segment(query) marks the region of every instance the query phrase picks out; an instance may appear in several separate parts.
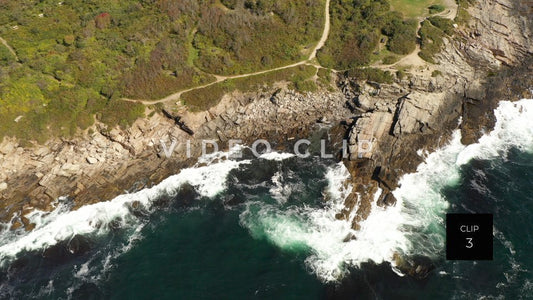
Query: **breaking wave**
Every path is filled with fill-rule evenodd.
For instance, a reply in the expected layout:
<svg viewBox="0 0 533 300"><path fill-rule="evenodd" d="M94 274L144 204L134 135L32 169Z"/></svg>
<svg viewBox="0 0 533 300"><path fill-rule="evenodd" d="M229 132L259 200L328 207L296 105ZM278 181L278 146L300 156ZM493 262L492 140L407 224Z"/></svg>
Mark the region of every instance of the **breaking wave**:
<svg viewBox="0 0 533 300"><path fill-rule="evenodd" d="M304 253L308 269L324 282L337 281L349 271L349 267L357 267L368 261L394 263L393 258L396 252L408 255L417 254L433 257L442 256L444 249L444 217L449 204L441 189L458 184L460 177L460 167L473 159L488 159L506 155L509 149L513 147L529 152L533 151L533 100L524 99L516 102L502 101L495 111L497 120L494 130L484 135L477 143L467 146L460 143L460 131L455 132L449 144L430 154L425 154L425 160L414 173L405 175L400 181L400 187L393 192L398 201L395 206L386 208L378 207L374 202L371 213L358 230L352 230L350 220L340 220L335 217L343 208L343 202L352 189L346 182L350 175L342 162L328 166L325 173L327 200L317 205L287 201L290 195L301 191L287 186L286 178L287 172L282 169L273 172L272 185L268 191L276 201L270 202L252 198L244 202L239 217L240 224L247 229L254 238L267 240L278 247L287 251ZM188 183L203 197L213 197L226 189L228 173L248 164L252 160L228 160L230 153L216 153L200 161L193 167L184 169L153 187L144 189L134 193L121 195L109 201L85 206L72 212L64 200L59 201L53 212L34 211L25 216L37 226L30 232L19 232L4 231L0 238L0 263L4 265L14 259L23 252L36 251L70 239L77 235L102 235L118 224L122 227L136 228L137 233L143 225L133 212L140 209L150 212L155 201L161 197L176 195L184 184ZM288 159L297 159L291 154L273 152L259 157L279 164ZM82 265L76 272L77 276L84 276L88 271L89 265Z"/></svg>

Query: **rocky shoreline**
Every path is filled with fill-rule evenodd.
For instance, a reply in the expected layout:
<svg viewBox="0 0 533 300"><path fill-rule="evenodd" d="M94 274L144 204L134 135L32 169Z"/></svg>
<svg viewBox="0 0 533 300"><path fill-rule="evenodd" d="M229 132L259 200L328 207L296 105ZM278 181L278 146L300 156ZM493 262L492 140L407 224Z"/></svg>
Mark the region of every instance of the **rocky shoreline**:
<svg viewBox="0 0 533 300"><path fill-rule="evenodd" d="M344 137L349 141L349 158L344 161L351 173L354 193L347 198L344 211L336 217L346 219L355 208L357 212L352 224L354 228L370 214L375 192L380 188L384 191L378 200L380 205L394 205L395 200L390 191L394 189L403 174L414 171L423 159L416 150L432 151L447 142L453 130L461 129L464 144L475 142L483 131L488 131L495 121L492 112L500 99L532 98L533 76L533 35L530 4L523 2L481 0L469 8L471 19L468 25L458 28L454 39L445 41L446 48L437 56L439 64L413 68L408 77L387 85L362 81L337 74L335 91L321 91L303 95L282 87L255 93L235 93L225 96L217 106L200 113L185 112L182 119L195 133L193 138L160 113L148 113L149 117L138 120L127 130L105 128L102 124L97 124L91 132L70 140L55 140L30 148L21 148L15 140L5 139L0 145L0 219L14 229L22 227L30 231L33 227L23 215L34 209L50 210L52 202L60 196L69 196L74 202L76 207L110 199L125 192L123 188L138 189L158 182L183 168L194 164L199 153L198 143L203 139L218 140L222 146L230 139L240 139L247 143L261 138L278 143L277 149L285 149L292 139L306 137L316 128L318 122L333 123L333 134L336 144ZM165 157L161 141L170 145L173 139L180 143L170 158ZM195 146L191 158L186 157L184 145L189 138ZM360 147L362 142L369 148L362 152Z"/></svg>
<svg viewBox="0 0 533 300"><path fill-rule="evenodd" d="M158 113L153 113L150 117L136 121L132 127L126 130L115 128L110 130L98 123L94 132L72 140L53 140L33 148L22 148L13 140L6 139L0 145L2 176L0 211L0 218L14 229L24 226L28 230L34 228L23 215L34 209L51 210L53 201L62 195L71 198L75 208L96 202L109 200L120 194L154 184L186 167L193 165L200 154L200 144L202 140L216 140L223 151L229 139L241 139L245 145L257 139L266 139L282 150L291 138L305 137L318 125L317 121L338 123L352 114L344 107L345 101L341 93L324 92L302 95L289 90L283 90L274 96L272 91L250 94L235 93L228 95L216 106L205 112L197 113L185 113L182 118L196 134L192 137L183 131L171 120ZM166 158L164 147L169 147L175 139L178 143L171 156ZM185 149L186 140L190 140L192 153L189 158Z"/></svg>

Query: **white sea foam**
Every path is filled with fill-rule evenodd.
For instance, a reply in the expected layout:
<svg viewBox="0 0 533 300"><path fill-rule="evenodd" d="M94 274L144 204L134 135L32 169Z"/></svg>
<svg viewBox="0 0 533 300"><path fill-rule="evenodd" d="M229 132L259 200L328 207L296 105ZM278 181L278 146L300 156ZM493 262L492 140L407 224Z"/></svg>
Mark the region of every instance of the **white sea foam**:
<svg viewBox="0 0 533 300"><path fill-rule="evenodd" d="M273 198L277 200L279 204L283 204L287 202L287 200L290 195L292 191L291 186L287 184L284 184L284 179L283 174L280 170L273 175L272 180L273 185L269 190L270 193Z"/></svg>
<svg viewBox="0 0 533 300"><path fill-rule="evenodd" d="M494 130L480 138L479 142L468 146L462 151L458 157L457 162L459 165L464 164L473 158L488 159L504 155L512 147L516 147L522 151L533 152L533 99L524 99L516 102L505 101L501 101L498 107L495 111L495 115L497 119Z"/></svg>
<svg viewBox="0 0 533 300"><path fill-rule="evenodd" d="M362 262L371 261L378 263L386 261L391 262L394 268L393 256L397 252L407 254L419 254L429 256L442 255L444 247L444 216L449 204L441 192L443 187L456 185L460 178L459 168L474 158L488 159L505 154L512 146L528 152L533 149L533 100L523 100L516 102L502 101L495 111L497 120L494 130L482 137L478 143L468 146L461 144L460 132L456 130L449 144L426 156L425 162L420 165L415 173L404 175L400 181L400 187L393 192L397 200L396 205L385 209L373 204L371 215L361 224L361 229L357 231L352 230L350 222L336 219L335 215L341 211L347 192L344 183L349 174L341 163L329 169L326 176L329 182L328 192L331 199L324 208L292 207L286 211L279 207L258 202L248 203L246 209L241 215L241 224L249 229L252 235L257 238L265 238L281 248L291 251L306 249L310 254L306 261L311 270L323 281L334 281L339 279L345 271L345 265L359 266ZM346 238L352 236L356 239Z"/></svg>
<svg viewBox="0 0 533 300"><path fill-rule="evenodd" d="M401 220L393 220L401 217L399 206L384 209L374 204L372 213L366 221L361 224L361 229L356 231L351 228L351 222L337 219L335 215L342 210L345 197L349 194L351 187L344 184L349 174L343 164L341 163L329 168L326 174L329 184L327 190L330 199L322 210L308 207L293 207L287 210L282 209L274 205L268 205L259 202L249 203L247 208L241 215L241 224L248 228L253 236L257 238L265 238L274 244L286 250L293 251L307 250L310 254L306 262L311 271L324 281L336 281L346 272L346 265L358 266L363 262L371 260L379 263L391 259L396 248L408 246L408 241L404 233L400 232L397 227Z"/></svg>
<svg viewBox="0 0 533 300"><path fill-rule="evenodd" d="M5 263L22 251L30 251L45 248L60 241L68 240L75 235L101 234L107 232L110 222L120 222L122 226L139 226L138 219L131 214L131 206L135 201L147 209L150 209L154 200L163 195L175 195L184 183L188 183L195 187L199 194L206 197L212 197L224 190L228 173L242 164L249 163L249 161L237 161L226 159L232 153L224 153L220 152L209 156L199 163L211 163L205 166L197 166L181 170L178 174L169 177L156 186L144 189L134 193L121 195L109 201L96 203L91 205L84 206L74 211L68 210L66 205L61 204L53 211L49 213L40 211L35 211L27 215L28 219L37 226L30 233L20 233L16 235L6 235L0 238L0 263Z"/></svg>
<svg viewBox="0 0 533 300"><path fill-rule="evenodd" d="M459 131L455 132L450 143L427 156L415 173L405 175L400 181L400 187L394 191L397 201L396 205L386 209L373 205L371 215L361 224L361 229L357 231L351 230L351 222L338 219L334 216L342 210L344 201L351 188L343 183L350 175L341 163L327 169L326 177L329 183L327 191L330 199L321 209L305 206L290 206L286 208L279 205L255 201L246 203L246 208L240 216L240 221L255 238L264 238L283 249L299 251L306 250L309 254L305 264L323 281L337 281L346 271L345 265L357 266L366 261L383 262L392 262L394 253L435 255L443 252L444 232L443 216L449 204L441 193L441 188L455 185L460 178L459 167L473 159L488 159L504 155L513 146L525 151L533 151L533 100L522 100L517 102L502 101L495 112L497 120L494 130L482 137L478 143L468 146L461 145ZM0 236L0 257L3 261L14 256L23 249L35 250L69 238L76 234L98 233L105 230L106 226L101 226L119 218L123 224L135 223L135 219L130 213L128 204L138 201L147 207L161 194L175 194L183 183L188 182L197 188L200 194L210 197L224 189L227 173L244 162L223 160L215 155L206 159L208 166L186 169L174 176L170 177L157 186L131 194L122 195L110 201L83 207L76 211L65 211L61 205L52 213L35 212L29 216L31 221L37 224L36 229L30 233L6 239ZM290 154L276 153L265 155L264 159L282 160L294 156Z"/></svg>
<svg viewBox="0 0 533 300"><path fill-rule="evenodd" d="M291 153L282 152L278 152L270 151L272 152L265 153L260 155L259 158L269 160L281 161L295 156L295 154Z"/></svg>

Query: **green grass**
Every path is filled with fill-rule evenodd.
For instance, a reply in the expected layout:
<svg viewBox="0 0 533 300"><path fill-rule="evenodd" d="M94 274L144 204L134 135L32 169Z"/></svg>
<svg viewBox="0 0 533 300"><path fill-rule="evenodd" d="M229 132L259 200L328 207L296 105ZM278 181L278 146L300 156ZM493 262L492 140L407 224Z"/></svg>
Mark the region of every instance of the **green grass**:
<svg viewBox="0 0 533 300"><path fill-rule="evenodd" d="M446 34L451 36L454 32L453 21L449 19L440 17L438 16L434 16L428 18L432 25L440 29Z"/></svg>
<svg viewBox="0 0 533 300"><path fill-rule="evenodd" d="M332 75L332 71L329 69L323 68L319 68L317 72L318 80L318 81L320 84L320 85L328 88L332 88L332 79L333 79Z"/></svg>
<svg viewBox="0 0 533 300"><path fill-rule="evenodd" d="M391 6L394 10L402 13L405 17L410 18L415 18L423 16L427 16L429 14L428 7L435 5L443 5L442 1L430 0L390 0Z"/></svg>
<svg viewBox="0 0 533 300"><path fill-rule="evenodd" d="M197 58L198 60L198 51L193 45L194 34L194 30L191 30L191 32L188 36L187 43L188 54L187 61L187 65L191 67L194 67L194 62Z"/></svg>
<svg viewBox="0 0 533 300"><path fill-rule="evenodd" d="M318 90L318 86L317 85L314 81L310 79L311 80L299 81L298 81L293 84L295 89L301 92L314 92Z"/></svg>
<svg viewBox="0 0 533 300"><path fill-rule="evenodd" d="M144 107L140 104L121 101L122 97L145 100L161 98L178 91L212 82L216 79L206 72L221 74L242 74L289 64L304 58L301 49L318 41L322 32L325 0L275 0L247 1L243 7L243 1L223 0L225 6L235 6L230 11L218 1L201 0L167 1L64 1L59 6L55 0L25 1L5 0L0 5L0 34L15 50L20 60L20 65L4 45L0 45L0 118L5 121L0 124L0 139L5 136L15 136L21 139L43 141L52 136L70 137L92 125L96 119L110 126L129 126L135 119L144 116ZM269 83L269 74L260 78L229 82L242 90L259 86L262 79ZM210 95L220 95L229 88L215 86L198 91L198 98L206 98ZM277 77L292 81L292 75L281 72ZM311 86L302 79L298 85L304 90ZM199 107L208 107L202 101L198 101Z"/></svg>
<svg viewBox="0 0 533 300"><path fill-rule="evenodd" d="M301 92L313 91L317 89L316 84L309 82L309 79L316 73L316 68L312 66L299 66L252 76L241 78L225 80L225 81L211 85L207 87L188 92L182 95L182 99L185 105L192 111L201 111L206 110L219 103L224 94L238 90L242 92L248 92L252 91L270 89L274 83L282 81L289 81L295 89Z"/></svg>

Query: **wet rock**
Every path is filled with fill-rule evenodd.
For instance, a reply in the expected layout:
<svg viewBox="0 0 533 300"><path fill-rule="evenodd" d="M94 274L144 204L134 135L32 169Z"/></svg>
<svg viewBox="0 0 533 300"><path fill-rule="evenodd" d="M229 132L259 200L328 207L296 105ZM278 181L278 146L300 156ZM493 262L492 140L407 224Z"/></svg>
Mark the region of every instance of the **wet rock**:
<svg viewBox="0 0 533 300"><path fill-rule="evenodd" d="M242 203L246 200L233 194L230 195L227 195L224 200L224 204L229 206L233 206L238 205Z"/></svg>
<svg viewBox="0 0 533 300"><path fill-rule="evenodd" d="M356 240L357 239L355 235L354 234L350 232L350 234L349 232L343 240L344 243L354 240Z"/></svg>
<svg viewBox="0 0 533 300"><path fill-rule="evenodd" d="M140 202L138 201L133 201L128 207L129 210L132 215L140 219L147 218L150 214L149 210ZM110 226L115 229L121 227L122 222L121 218L117 220L113 220L117 222L110 222Z"/></svg>
<svg viewBox="0 0 533 300"><path fill-rule="evenodd" d="M177 193L174 197L175 205L178 207L187 207L192 205L200 195L193 186L188 183L185 183L180 187L178 192Z"/></svg>
<svg viewBox="0 0 533 300"><path fill-rule="evenodd" d="M36 225L36 224L30 222L30 220L23 216L20 219L22 223L23 224L26 231L30 231L34 229Z"/></svg>
<svg viewBox="0 0 533 300"><path fill-rule="evenodd" d="M430 258L418 255L409 257L405 256L405 257L395 252L393 259L396 264L396 266L399 270L408 275L418 279L424 279L436 268L433 262Z"/></svg>
<svg viewBox="0 0 533 300"><path fill-rule="evenodd" d="M57 263L61 263L65 262L74 257L82 255L86 253L90 250L90 241L85 237L80 235L76 235L68 241L63 241L56 244L46 249L43 253L43 257L53 262Z"/></svg>
<svg viewBox="0 0 533 300"><path fill-rule="evenodd" d="M81 235L75 235L68 243L66 249L67 247L68 252L72 254L73 255L80 255L85 253L89 251L90 249L90 240Z"/></svg>
<svg viewBox="0 0 533 300"><path fill-rule="evenodd" d="M10 228L12 230L16 230L22 227L23 226L22 222L21 222L18 220L17 220L13 222Z"/></svg>
<svg viewBox="0 0 533 300"><path fill-rule="evenodd" d="M374 179L378 181L381 184L385 186L388 190L392 190L396 188L397 186L397 181L399 178L398 173L394 170L388 167L381 167L381 166L376 168L374 172L375 176Z"/></svg>
<svg viewBox="0 0 533 300"><path fill-rule="evenodd" d="M383 204L386 206L395 206L397 201L397 200L393 194L389 192L390 193L387 193L383 199Z"/></svg>

